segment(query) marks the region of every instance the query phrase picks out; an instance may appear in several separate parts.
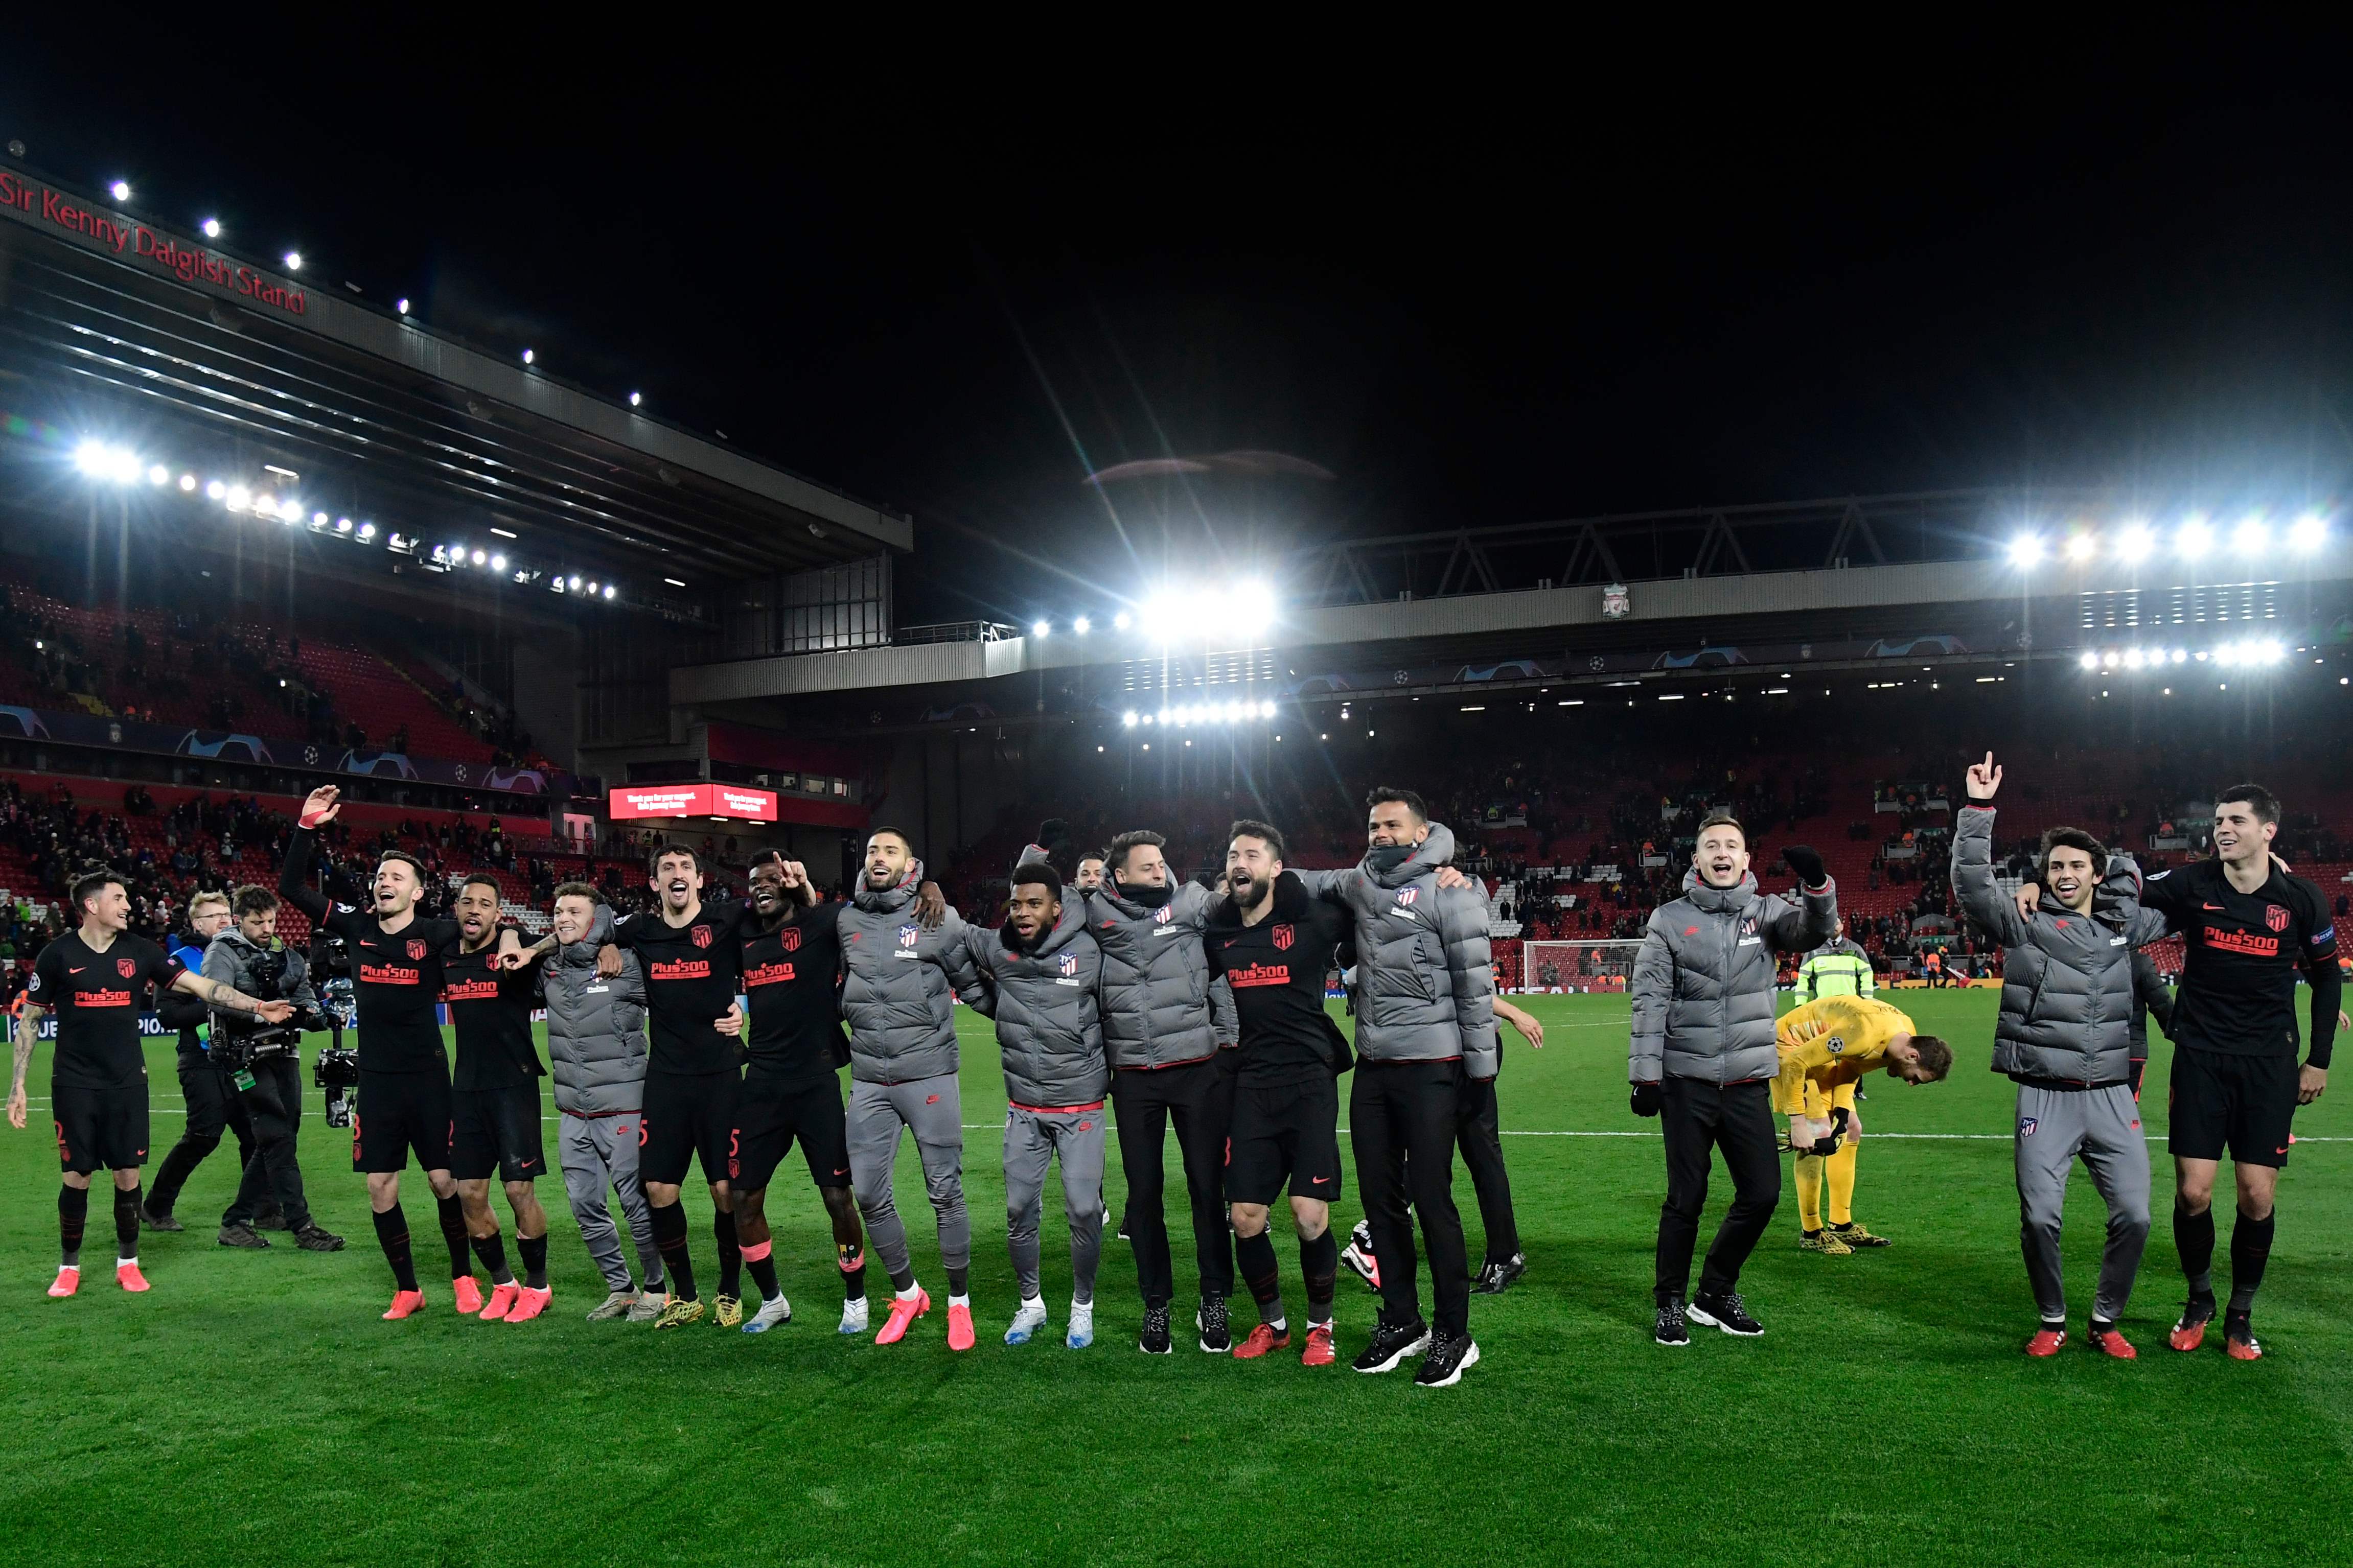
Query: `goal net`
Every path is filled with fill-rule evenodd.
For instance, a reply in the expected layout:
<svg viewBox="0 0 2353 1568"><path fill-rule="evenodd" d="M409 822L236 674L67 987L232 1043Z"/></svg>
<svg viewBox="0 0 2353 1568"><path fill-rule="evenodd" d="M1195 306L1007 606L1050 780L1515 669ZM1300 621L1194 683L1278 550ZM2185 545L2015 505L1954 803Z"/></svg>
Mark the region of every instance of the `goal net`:
<svg viewBox="0 0 2353 1568"><path fill-rule="evenodd" d="M1534 994L1622 993L1628 988L1641 942L1638 940L1530 941L1523 942L1517 989Z"/></svg>

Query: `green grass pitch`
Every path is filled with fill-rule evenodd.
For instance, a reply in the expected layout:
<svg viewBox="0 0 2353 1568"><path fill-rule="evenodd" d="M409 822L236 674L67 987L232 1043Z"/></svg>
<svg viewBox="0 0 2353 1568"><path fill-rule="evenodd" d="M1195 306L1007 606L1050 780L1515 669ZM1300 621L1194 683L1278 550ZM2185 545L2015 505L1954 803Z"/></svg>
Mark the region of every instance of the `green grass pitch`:
<svg viewBox="0 0 2353 1568"><path fill-rule="evenodd" d="M454 1315L422 1176L403 1184L431 1310L401 1325L377 1321L391 1288L338 1134L310 1114L301 1142L311 1201L352 1245L338 1256L227 1252L212 1241L234 1155L216 1155L180 1202L188 1232L142 1242L152 1293L131 1298L112 1287L104 1197L92 1205L89 1277L78 1300L51 1302L56 1194L44 1048L33 1069L34 1129L0 1137L0 1537L6 1560L45 1564L277 1560L322 1563L2329 1563L2353 1560L2352 1120L2344 1088L2302 1116L2258 1326L2272 1353L2253 1365L2163 1347L2179 1296L2159 1144L2158 1224L2126 1330L2144 1354L2123 1365L2076 1349L2042 1363L2018 1353L2034 1317L2017 1249L2009 1084L1985 1071L1996 993L1983 989L1901 997L1960 1047L1954 1080L1924 1089L1871 1079L1856 1213L1896 1245L1844 1259L1798 1253L1792 1192L1744 1281L1767 1336L1739 1342L1708 1330L1676 1352L1649 1342L1648 1272L1663 1171L1654 1128L1627 1112L1623 999L1532 998L1548 1048L1508 1047L1503 1116L1531 1273L1504 1298L1473 1298L1482 1362L1452 1391L1350 1373L1375 1298L1343 1275L1339 1365L1310 1373L1282 1353L1261 1363L1134 1351L1140 1309L1127 1247L1107 1238L1093 1349L1062 1348L1068 1266L1053 1182L1044 1237L1056 1338L1015 1350L999 1342L1014 1300L1000 1219L999 1076L984 1021L965 1015L965 1115L979 1349L952 1356L938 1310L895 1349L836 1335L839 1293L821 1211L794 1155L769 1203L796 1322L765 1337L581 1321L603 1294L552 1179L554 1309L515 1329ZM2069 1290L2079 1336L2099 1244L2101 1205L2079 1172L2068 1221ZM911 1145L898 1176L921 1277L937 1297L944 1286ZM179 1132L169 1046L151 1051L157 1157ZM2151 1133L2162 1132L2167 1061L2160 1045L2146 1098ZM689 1198L699 1271L709 1279L708 1199ZM1303 1299L1289 1242L1279 1247L1295 1318ZM1457 1194L1478 1257L1476 1209L1458 1171ZM1177 1227L1180 1308L1193 1278ZM1729 1196L1720 1169L1708 1226Z"/></svg>

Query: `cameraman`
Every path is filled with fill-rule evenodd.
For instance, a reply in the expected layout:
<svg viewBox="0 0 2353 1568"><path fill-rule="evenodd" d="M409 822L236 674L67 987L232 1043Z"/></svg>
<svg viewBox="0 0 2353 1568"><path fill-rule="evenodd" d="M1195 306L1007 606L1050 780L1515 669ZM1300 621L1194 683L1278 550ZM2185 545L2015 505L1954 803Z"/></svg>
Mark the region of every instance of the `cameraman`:
<svg viewBox="0 0 2353 1568"><path fill-rule="evenodd" d="M224 1246L257 1248L269 1246L251 1226L265 1193L273 1193L300 1249L321 1252L341 1251L344 1240L318 1226L309 1211L297 1160L296 1137L301 1093L298 1049L301 1027L325 1028L302 956L285 949L275 934L279 899L259 884L235 889L230 902L234 924L213 940L204 958L205 976L265 1000L290 1001L299 1012L283 1025L270 1026L222 1015L216 1016L210 1053L250 1121L257 1144L233 1203L224 1215L218 1240Z"/></svg>
<svg viewBox="0 0 2353 1568"><path fill-rule="evenodd" d="M162 1025L178 1032L177 1072L185 1108L184 1133L162 1163L145 1201L142 1224L159 1232L178 1232L185 1228L173 1215L178 1195L194 1171L219 1146L225 1129L237 1136L240 1168L249 1164L255 1146L250 1127L227 1076L217 1070L207 1055L202 1028L210 1022L210 1009L204 1000L185 992L168 991L158 994L156 1010ZM173 943L170 954L186 968L202 973L204 949L231 921L228 897L221 892L197 892L187 907L187 921L194 942ZM277 1217L274 1199L259 1219L264 1229Z"/></svg>

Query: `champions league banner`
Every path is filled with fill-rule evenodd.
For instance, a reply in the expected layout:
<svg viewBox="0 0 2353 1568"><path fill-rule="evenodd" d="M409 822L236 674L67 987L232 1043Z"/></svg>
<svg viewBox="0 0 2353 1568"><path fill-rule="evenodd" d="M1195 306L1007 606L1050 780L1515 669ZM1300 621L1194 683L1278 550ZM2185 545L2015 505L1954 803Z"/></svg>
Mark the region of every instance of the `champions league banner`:
<svg viewBox="0 0 2353 1568"><path fill-rule="evenodd" d="M91 747L337 773L535 796L553 794L563 778L541 771L412 756L384 751L362 752L335 745L285 739L269 740L249 733L209 731L72 712L57 712L0 704L0 736Z"/></svg>

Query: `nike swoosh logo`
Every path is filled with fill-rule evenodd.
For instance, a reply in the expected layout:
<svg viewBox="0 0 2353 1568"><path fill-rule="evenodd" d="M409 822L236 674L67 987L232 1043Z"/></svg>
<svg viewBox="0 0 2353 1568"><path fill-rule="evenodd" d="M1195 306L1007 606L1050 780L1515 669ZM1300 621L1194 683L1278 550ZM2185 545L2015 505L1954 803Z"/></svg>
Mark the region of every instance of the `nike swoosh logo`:
<svg viewBox="0 0 2353 1568"><path fill-rule="evenodd" d="M83 967L69 967L69 973L72 974L78 974L84 972Z"/></svg>
<svg viewBox="0 0 2353 1568"><path fill-rule="evenodd" d="M2221 911L2223 907L2211 903L2202 903L2201 910L2208 911Z"/></svg>

